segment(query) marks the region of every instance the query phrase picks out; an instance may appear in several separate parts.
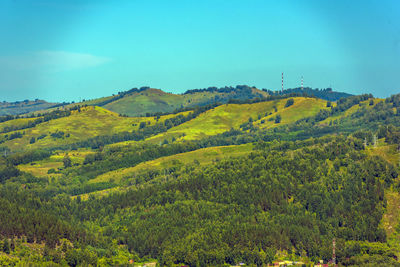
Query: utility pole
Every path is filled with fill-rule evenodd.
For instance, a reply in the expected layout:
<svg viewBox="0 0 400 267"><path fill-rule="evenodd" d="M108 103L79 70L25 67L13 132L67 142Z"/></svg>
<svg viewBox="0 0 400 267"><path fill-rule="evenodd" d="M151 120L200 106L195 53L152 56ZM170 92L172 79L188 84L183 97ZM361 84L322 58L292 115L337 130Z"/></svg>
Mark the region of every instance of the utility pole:
<svg viewBox="0 0 400 267"><path fill-rule="evenodd" d="M336 245L335 238L333 238L332 246L333 244L332 251L332 262L334 265L335 267L336 265L336 252L335 254Z"/></svg>

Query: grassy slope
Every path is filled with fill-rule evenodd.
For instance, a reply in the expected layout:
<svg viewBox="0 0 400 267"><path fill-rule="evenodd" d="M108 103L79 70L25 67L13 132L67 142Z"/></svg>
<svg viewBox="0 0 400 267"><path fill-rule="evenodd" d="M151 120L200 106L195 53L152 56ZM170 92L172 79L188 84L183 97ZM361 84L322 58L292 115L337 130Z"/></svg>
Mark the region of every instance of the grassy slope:
<svg viewBox="0 0 400 267"><path fill-rule="evenodd" d="M132 116L136 116L140 114L144 115L145 113L149 112L154 113L152 112L172 111L176 109L181 107L181 105L183 98L181 95L170 94L156 89L151 89L138 93L134 93L112 102L103 107L121 114L126 114Z"/></svg>
<svg viewBox="0 0 400 267"><path fill-rule="evenodd" d="M210 92L199 92L191 94L176 94L168 93L158 89L148 89L141 92L135 92L127 94L123 97L115 100L103 106L105 108L112 111L130 116L142 116L147 113L164 112L170 112L183 107L187 107L199 105L203 105L207 103L211 103L223 99L227 100L228 99L238 97L238 92L235 91L230 93ZM100 98L88 100L81 102L69 104L62 107L46 109L36 110L34 114L49 112L57 109L70 108L79 105L81 106L86 105L97 105L107 100L110 100L116 96L109 96ZM258 89L252 88L252 92L254 96L267 97L268 93Z"/></svg>
<svg viewBox="0 0 400 267"><path fill-rule="evenodd" d="M270 115L263 117L255 123L261 128L265 129L282 125L295 122L303 118L315 115L322 109L326 109L326 105L327 101L317 98L313 98L295 97L293 105L285 108L285 106L287 99L284 99L277 102L275 100L278 111ZM277 125L274 120L270 121L268 119L273 119L279 114L281 117L281 122ZM261 123L263 119L266 122Z"/></svg>
<svg viewBox="0 0 400 267"><path fill-rule="evenodd" d="M71 116L61 118L42 123L33 128L26 129L18 132L25 132L25 134L22 138L6 141L3 145L7 146L12 150L18 150L50 147L77 142L92 137L99 135L107 135L120 132L136 130L139 128L140 122L143 121L152 125L156 123L156 119L153 117L121 117L116 113L110 111L100 107L89 106L81 109L81 112L75 111L72 112ZM50 134L57 131L62 131L66 134L69 133L71 137L59 139L51 137ZM37 141L33 144L28 144L32 136L36 138L43 134L49 135L43 139ZM159 121L161 122L177 114L162 116ZM1 133L0 138L5 135ZM181 114L187 114L187 112Z"/></svg>
<svg viewBox="0 0 400 267"><path fill-rule="evenodd" d="M36 161L28 164L24 164L18 165L18 169L22 171L30 173L37 177L43 177L48 178L61 176L61 173L56 173L48 174L49 169L55 169L55 170L63 168L63 160L66 155L70 158L73 164L82 164L84 160L86 155L95 152L88 150L78 150L80 151L58 152L50 157L50 158L39 161Z"/></svg>
<svg viewBox="0 0 400 267"><path fill-rule="evenodd" d="M45 101L41 100L37 100L39 101L23 101L11 103L5 102L0 102L0 116L7 115L15 115L20 114L27 113L38 110L46 109L50 107L55 105L57 103L49 103Z"/></svg>
<svg viewBox="0 0 400 267"><path fill-rule="evenodd" d="M356 112L360 109L360 105L355 105L343 112L339 113L324 120L319 122L319 124L324 125L328 125L331 121L340 120L340 119L351 115ZM374 105L370 106L369 104L369 100L363 101L360 103L363 105L367 108L369 109L376 105L378 103L384 101L384 99L375 98L374 101Z"/></svg>
<svg viewBox="0 0 400 267"><path fill-rule="evenodd" d="M91 180L90 183L103 182L114 180L114 182L118 182L122 179L134 176L138 172L144 170L151 170L167 168L177 165L193 163L194 160L198 160L200 164L204 164L209 163L213 160L217 158L223 157L236 156L247 153L251 152L254 145L250 144L244 144L246 145L230 146L226 146L205 148L189 152L174 155L160 158L155 160L150 161L141 163L134 167L120 169L103 174L94 179Z"/></svg>
<svg viewBox="0 0 400 267"><path fill-rule="evenodd" d="M165 133L160 134L149 138L148 140L154 142L160 142L166 139L170 140L173 137L188 140L199 139L206 136L215 135L230 130L231 128L238 129L240 125L248 121L250 117L254 120L254 125L263 128L269 128L293 122L305 117L315 115L321 109L326 107L326 100L312 98L296 97L293 105L284 109L287 99L278 100L251 104L228 104L222 105L206 112L194 119L171 129ZM268 121L269 118L275 118L278 113L282 118L281 124L277 124L273 121ZM277 106L279 112L274 112L274 106ZM265 119L265 124L260 122ZM260 114L261 119L257 119ZM264 115L273 113L267 116ZM184 137L180 137L184 134Z"/></svg>
<svg viewBox="0 0 400 267"><path fill-rule="evenodd" d="M191 94L173 94L164 92L158 89L149 89L139 93L132 93L118 100L111 102L103 107L121 114L125 114L133 116L143 115L148 112L152 113L157 112L169 112L182 107L193 106L206 103L207 102L213 102L216 97L222 98L226 98L233 95L233 93L202 92ZM254 94L258 94L267 97L267 93L257 89L252 89Z"/></svg>
<svg viewBox="0 0 400 267"><path fill-rule="evenodd" d="M16 119L7 121L0 123L0 131L3 131L5 127L15 126L20 127L26 125L27 125L28 122L33 121L38 118L18 118L20 119Z"/></svg>
<svg viewBox="0 0 400 267"><path fill-rule="evenodd" d="M173 155L142 163L134 167L121 169L109 172L99 176L96 178L89 181L89 183L106 182L114 181L114 183L118 183L130 178L141 172L148 170L160 170L164 168L169 168L175 166L181 166L184 164L188 164L192 163L197 159L201 165L205 164L209 164L214 160L229 157L233 157L243 155L249 153L253 150L253 144L246 144L242 145L238 145L205 148L189 152ZM130 187L117 186L113 188L80 195L83 200L87 199L90 195L99 196L103 196L113 192L130 189ZM149 183L154 182L152 179ZM161 177L158 179L162 179L165 177ZM146 186L142 184L139 186ZM77 196L72 197L76 198Z"/></svg>

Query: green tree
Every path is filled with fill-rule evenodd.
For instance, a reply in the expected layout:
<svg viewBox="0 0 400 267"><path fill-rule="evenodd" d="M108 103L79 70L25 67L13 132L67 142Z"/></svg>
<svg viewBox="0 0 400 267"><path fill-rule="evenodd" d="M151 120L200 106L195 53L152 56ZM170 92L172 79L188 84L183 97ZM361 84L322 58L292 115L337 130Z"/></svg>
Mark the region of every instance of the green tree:
<svg viewBox="0 0 400 267"><path fill-rule="evenodd" d="M3 242L3 246L2 251L7 254L11 253L10 252L10 245L8 239L9 238L5 238Z"/></svg>
<svg viewBox="0 0 400 267"><path fill-rule="evenodd" d="M281 121L281 116L282 115L278 114L275 119L275 123L280 123Z"/></svg>
<svg viewBox="0 0 400 267"><path fill-rule="evenodd" d="M72 166L72 162L69 156L67 154L63 159L64 168L67 168Z"/></svg>
<svg viewBox="0 0 400 267"><path fill-rule="evenodd" d="M290 98L291 99L288 99L285 105L285 107L288 107L294 104L294 99Z"/></svg>

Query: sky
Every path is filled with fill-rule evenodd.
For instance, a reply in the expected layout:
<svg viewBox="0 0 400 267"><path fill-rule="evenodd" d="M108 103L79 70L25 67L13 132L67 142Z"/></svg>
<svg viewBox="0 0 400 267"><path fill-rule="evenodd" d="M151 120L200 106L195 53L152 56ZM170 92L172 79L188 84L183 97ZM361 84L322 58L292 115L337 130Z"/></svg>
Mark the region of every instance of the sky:
<svg viewBox="0 0 400 267"><path fill-rule="evenodd" d="M299 87L303 75L305 86L316 88L329 88L354 94L371 93L377 97L386 97L400 92L400 1L396 0L300 0L175 0L126 0L106 1L1 0L0 8L0 101L13 101L38 98L50 101L76 101L109 95L136 87L147 86L175 93L181 93L189 89L242 85L242 84L275 90L281 89L281 73L284 72L284 88Z"/></svg>

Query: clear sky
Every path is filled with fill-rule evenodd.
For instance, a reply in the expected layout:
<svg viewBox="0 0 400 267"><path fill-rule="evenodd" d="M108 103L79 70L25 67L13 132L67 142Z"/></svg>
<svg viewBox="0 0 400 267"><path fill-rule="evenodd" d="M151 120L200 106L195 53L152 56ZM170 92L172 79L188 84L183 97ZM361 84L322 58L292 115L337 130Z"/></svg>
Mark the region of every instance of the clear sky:
<svg viewBox="0 0 400 267"><path fill-rule="evenodd" d="M331 87L335 90L356 94L370 92L379 97L383 97L400 92L400 1L336 0L259 0L184 0L180 1L168 0L157 1L149 0L81 1L65 0L1 0L0 8L0 100L10 101L39 98L51 101L68 101L99 97L136 87L149 86L178 94L189 89L242 84L275 90L281 88L281 72L285 72L285 88L300 87L300 78L304 75L304 85L316 88Z"/></svg>

